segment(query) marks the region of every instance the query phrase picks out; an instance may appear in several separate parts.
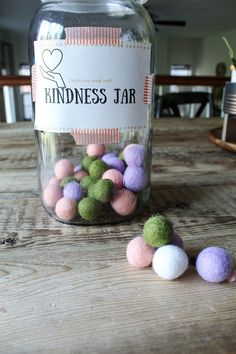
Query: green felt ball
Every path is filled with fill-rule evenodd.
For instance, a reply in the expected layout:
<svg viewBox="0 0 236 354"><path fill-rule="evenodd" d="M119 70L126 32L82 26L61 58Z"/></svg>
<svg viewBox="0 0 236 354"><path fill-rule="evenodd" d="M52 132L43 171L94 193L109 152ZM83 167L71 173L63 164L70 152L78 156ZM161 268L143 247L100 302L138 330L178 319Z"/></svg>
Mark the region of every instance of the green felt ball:
<svg viewBox="0 0 236 354"><path fill-rule="evenodd" d="M113 189L114 186L112 181L108 179L102 179L98 181L97 181L92 188L92 191L90 192L96 200L102 202L102 203L106 203L110 201L112 197L112 193Z"/></svg>
<svg viewBox="0 0 236 354"><path fill-rule="evenodd" d="M64 186L69 183L74 181L77 182L74 177L70 176L67 176L63 178L60 183L60 187L62 188L66 187Z"/></svg>
<svg viewBox="0 0 236 354"><path fill-rule="evenodd" d="M119 154L118 158L123 161L124 161L124 155L123 151Z"/></svg>
<svg viewBox="0 0 236 354"><path fill-rule="evenodd" d="M85 191L88 191L89 187L95 183L95 182L91 176L85 176L81 181L80 183L82 187Z"/></svg>
<svg viewBox="0 0 236 354"><path fill-rule="evenodd" d="M103 161L98 159L91 163L91 165L89 167L89 173L92 178L96 180L100 179L104 173L108 168L107 164Z"/></svg>
<svg viewBox="0 0 236 354"><path fill-rule="evenodd" d="M145 242L149 245L153 247L160 247L164 245L168 244L172 241L173 233L173 229L172 225L168 219L167 219L163 216L159 215L155 215L155 216L149 218L145 223L143 229L143 234Z"/></svg>
<svg viewBox="0 0 236 354"><path fill-rule="evenodd" d="M89 171L89 168L92 163L96 160L97 160L97 157L95 156L87 156L83 158L82 163L82 167L85 171Z"/></svg>
<svg viewBox="0 0 236 354"><path fill-rule="evenodd" d="M96 200L94 198L86 197L81 200L78 205L78 211L81 217L86 220L89 221L95 220L100 214L101 212L101 204Z"/></svg>
<svg viewBox="0 0 236 354"><path fill-rule="evenodd" d="M88 188L87 193L89 197L94 198L94 190L96 181L95 183L91 184L90 185Z"/></svg>

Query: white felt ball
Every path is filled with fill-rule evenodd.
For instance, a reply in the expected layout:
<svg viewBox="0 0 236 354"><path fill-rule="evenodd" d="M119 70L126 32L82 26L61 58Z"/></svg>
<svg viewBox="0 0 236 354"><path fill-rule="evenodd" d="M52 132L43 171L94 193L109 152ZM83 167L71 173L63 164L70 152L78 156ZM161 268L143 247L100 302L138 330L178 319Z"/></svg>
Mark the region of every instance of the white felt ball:
<svg viewBox="0 0 236 354"><path fill-rule="evenodd" d="M187 270L188 266L188 258L186 254L182 249L177 246L173 245L166 245L157 249L154 255L152 263L153 269L158 276L164 279L168 280L172 280L179 277Z"/></svg>

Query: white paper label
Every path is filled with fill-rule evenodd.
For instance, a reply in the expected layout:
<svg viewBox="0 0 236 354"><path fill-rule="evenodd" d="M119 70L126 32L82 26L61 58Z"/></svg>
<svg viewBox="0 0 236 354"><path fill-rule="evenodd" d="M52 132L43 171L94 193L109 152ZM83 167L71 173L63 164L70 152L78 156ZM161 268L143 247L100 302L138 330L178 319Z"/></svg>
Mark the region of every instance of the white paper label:
<svg viewBox="0 0 236 354"><path fill-rule="evenodd" d="M35 50L35 64L32 72L37 72L37 79L33 85L33 94L35 98L35 129L50 132L70 132L76 129L142 129L146 126L148 107L151 94L150 88L146 87L146 94L144 86L150 74L150 55L151 45L147 43L123 43L119 45L102 45L78 44L70 45L64 40L50 40L48 41L38 41L34 42Z"/></svg>

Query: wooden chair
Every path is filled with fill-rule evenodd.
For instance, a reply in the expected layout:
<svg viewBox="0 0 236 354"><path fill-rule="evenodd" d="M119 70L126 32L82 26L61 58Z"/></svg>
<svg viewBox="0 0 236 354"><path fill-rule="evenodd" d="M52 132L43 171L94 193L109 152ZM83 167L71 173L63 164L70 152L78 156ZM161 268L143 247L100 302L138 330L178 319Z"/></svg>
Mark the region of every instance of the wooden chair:
<svg viewBox="0 0 236 354"><path fill-rule="evenodd" d="M181 92L177 93L169 93L162 96L157 96L156 109L156 116L159 117L168 116L181 117L179 106L183 105L196 104L200 104L200 105L195 114L195 117L200 117L206 106L209 104L210 110L210 116L214 116L214 107L213 103L212 94L205 92Z"/></svg>

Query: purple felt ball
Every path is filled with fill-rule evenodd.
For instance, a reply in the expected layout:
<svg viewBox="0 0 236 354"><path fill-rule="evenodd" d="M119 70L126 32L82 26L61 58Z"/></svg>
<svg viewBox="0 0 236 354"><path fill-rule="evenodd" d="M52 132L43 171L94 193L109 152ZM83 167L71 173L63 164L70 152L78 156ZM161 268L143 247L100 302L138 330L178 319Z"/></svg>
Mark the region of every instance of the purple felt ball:
<svg viewBox="0 0 236 354"><path fill-rule="evenodd" d="M74 167L74 173L76 173L80 171L81 171L82 168L81 165L78 165Z"/></svg>
<svg viewBox="0 0 236 354"><path fill-rule="evenodd" d="M182 249L184 249L184 246L182 238L177 234L176 234L174 231L172 240L171 244L177 246Z"/></svg>
<svg viewBox="0 0 236 354"><path fill-rule="evenodd" d="M229 277L232 272L233 268L233 262L231 257L227 250L220 247L207 247L200 252L197 258L196 263L196 269L198 273L205 281L219 283L225 281Z"/></svg>
<svg viewBox="0 0 236 354"><path fill-rule="evenodd" d="M123 174L125 170L126 167L124 161L123 161L116 157L113 157L109 158L107 162L106 162L110 169L115 169Z"/></svg>
<svg viewBox="0 0 236 354"><path fill-rule="evenodd" d="M126 189L131 190L129 191L137 192L141 191L144 187L146 183L146 177L144 171L141 167L130 167L128 166L125 171L123 181L123 183Z"/></svg>
<svg viewBox="0 0 236 354"><path fill-rule="evenodd" d="M84 196L84 191L80 184L74 181L65 185L65 186L63 190L63 194L65 198L68 198L73 199L77 201L81 200Z"/></svg>
<svg viewBox="0 0 236 354"><path fill-rule="evenodd" d="M128 166L135 166L139 167L143 166L145 159L145 151L144 146L143 146L139 144L131 144L127 146L124 151L124 159Z"/></svg>
<svg viewBox="0 0 236 354"><path fill-rule="evenodd" d="M109 161L111 158L117 157L115 153L111 152L107 153L106 153L102 156L101 160L103 160L107 165Z"/></svg>

